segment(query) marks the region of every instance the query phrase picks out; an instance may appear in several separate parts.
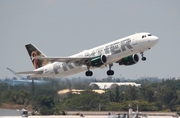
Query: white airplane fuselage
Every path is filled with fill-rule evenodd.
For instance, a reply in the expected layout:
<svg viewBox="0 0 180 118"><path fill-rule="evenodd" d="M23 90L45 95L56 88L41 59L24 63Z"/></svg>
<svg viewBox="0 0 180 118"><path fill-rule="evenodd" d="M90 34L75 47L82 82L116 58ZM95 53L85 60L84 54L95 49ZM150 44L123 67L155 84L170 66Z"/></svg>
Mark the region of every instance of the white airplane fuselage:
<svg viewBox="0 0 180 118"><path fill-rule="evenodd" d="M105 55L107 57L107 61L103 65L99 67L92 66L88 69L101 68L103 68L110 64L116 63L123 58L127 56L135 54L144 52L144 51L148 50L155 45L158 41L159 40L158 37L154 36L149 33L137 33L132 35L131 35L114 41L97 47L87 50L85 50L77 54L70 56L71 57L76 57L80 56L87 57L93 57L101 55ZM74 63L55 62L48 64L33 71L43 71L43 74L30 74L30 77L51 77L66 76L82 72L88 70L86 65L83 65Z"/></svg>

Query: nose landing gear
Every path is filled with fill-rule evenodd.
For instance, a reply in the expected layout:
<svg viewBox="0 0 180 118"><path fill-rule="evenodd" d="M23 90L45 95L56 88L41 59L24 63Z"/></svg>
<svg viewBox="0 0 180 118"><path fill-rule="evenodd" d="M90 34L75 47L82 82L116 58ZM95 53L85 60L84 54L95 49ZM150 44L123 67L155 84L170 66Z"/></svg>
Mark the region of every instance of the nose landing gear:
<svg viewBox="0 0 180 118"><path fill-rule="evenodd" d="M144 57L144 53L142 52L140 53L142 57L142 61L146 61L146 57Z"/></svg>

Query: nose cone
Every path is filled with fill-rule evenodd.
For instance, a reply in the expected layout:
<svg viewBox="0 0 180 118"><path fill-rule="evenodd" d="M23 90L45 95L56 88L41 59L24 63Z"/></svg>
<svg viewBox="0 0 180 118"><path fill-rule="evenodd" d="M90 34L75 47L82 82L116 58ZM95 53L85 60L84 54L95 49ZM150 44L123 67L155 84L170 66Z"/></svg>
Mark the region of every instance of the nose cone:
<svg viewBox="0 0 180 118"><path fill-rule="evenodd" d="M159 38L156 36L154 36L154 39L153 41L156 45L159 41Z"/></svg>
<svg viewBox="0 0 180 118"><path fill-rule="evenodd" d="M159 39L157 36L152 36L149 41L150 43L154 45L158 43Z"/></svg>
<svg viewBox="0 0 180 118"><path fill-rule="evenodd" d="M159 40L160 39L156 36L154 36L154 42L156 42L156 44Z"/></svg>

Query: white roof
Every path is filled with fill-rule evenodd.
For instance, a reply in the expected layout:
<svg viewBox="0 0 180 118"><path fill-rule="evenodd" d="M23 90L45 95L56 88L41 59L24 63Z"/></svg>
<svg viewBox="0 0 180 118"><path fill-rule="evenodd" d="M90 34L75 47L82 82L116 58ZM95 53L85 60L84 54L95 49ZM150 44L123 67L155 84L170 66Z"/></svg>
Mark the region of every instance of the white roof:
<svg viewBox="0 0 180 118"><path fill-rule="evenodd" d="M138 87L142 85L141 84L137 84L134 82L92 82L92 84L91 82L89 86L96 85L101 89L104 89L113 88L118 85L119 86L126 85L124 86L129 86L129 85Z"/></svg>

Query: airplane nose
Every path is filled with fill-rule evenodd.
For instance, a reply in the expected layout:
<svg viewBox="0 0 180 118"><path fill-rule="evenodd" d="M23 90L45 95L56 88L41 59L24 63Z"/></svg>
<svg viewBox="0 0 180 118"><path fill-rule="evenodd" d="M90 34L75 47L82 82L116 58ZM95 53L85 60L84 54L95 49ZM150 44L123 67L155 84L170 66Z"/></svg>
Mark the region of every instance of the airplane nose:
<svg viewBox="0 0 180 118"><path fill-rule="evenodd" d="M153 41L153 42L157 43L159 40L160 39L156 36L154 36Z"/></svg>
<svg viewBox="0 0 180 118"><path fill-rule="evenodd" d="M150 40L148 41L154 44L158 43L159 39L157 36L152 36Z"/></svg>

